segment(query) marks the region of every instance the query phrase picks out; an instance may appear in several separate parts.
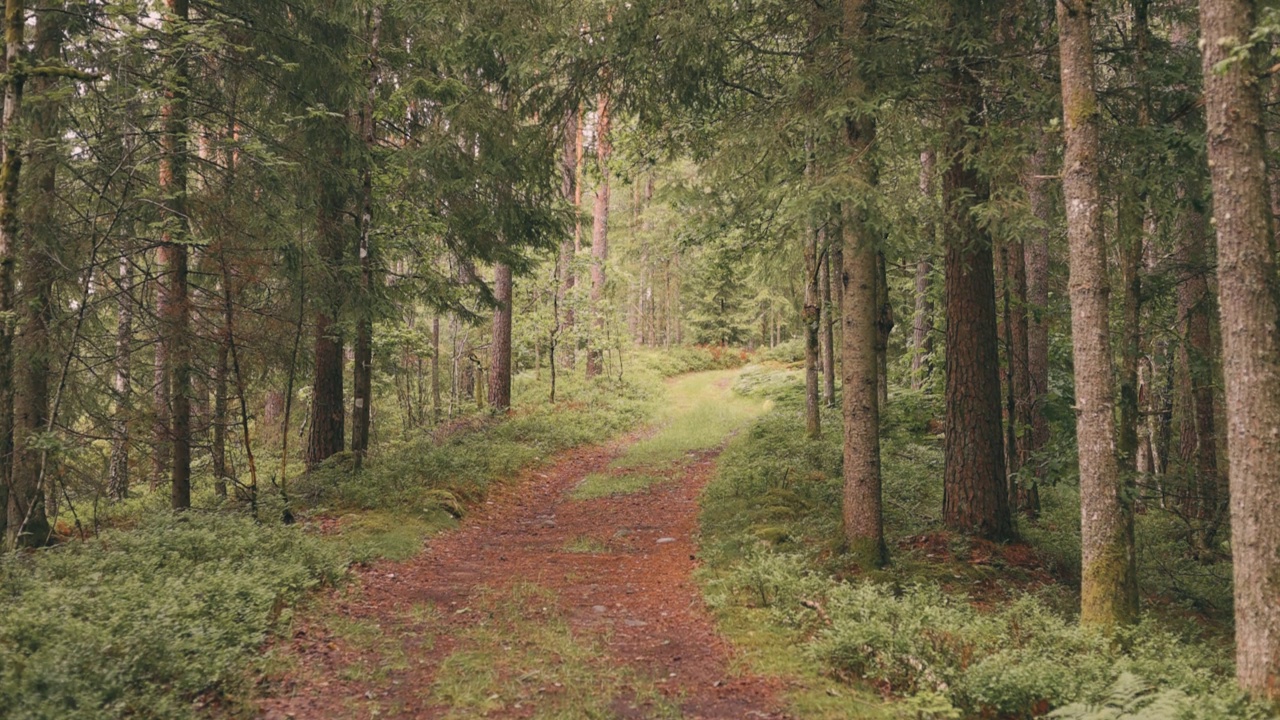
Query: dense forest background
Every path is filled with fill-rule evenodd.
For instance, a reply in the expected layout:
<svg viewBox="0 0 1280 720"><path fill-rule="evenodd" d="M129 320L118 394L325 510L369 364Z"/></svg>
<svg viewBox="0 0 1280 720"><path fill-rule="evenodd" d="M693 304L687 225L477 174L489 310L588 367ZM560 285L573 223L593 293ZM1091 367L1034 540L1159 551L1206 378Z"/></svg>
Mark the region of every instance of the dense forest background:
<svg viewBox="0 0 1280 720"><path fill-rule="evenodd" d="M760 502L842 511L825 538L762 521L753 538L870 576L910 562L940 536L1004 547L1030 542L1049 556L1071 599L1054 609L1103 639L1093 647L1112 665L1126 652L1151 686L1101 684L1144 708L1169 686L1200 700L1176 712L1264 717L1280 695L1280 280L1275 267L1275 216L1280 213L1280 82L1275 77L1280 14L1251 0L436 1L436 0L6 0L0 161L0 698L26 697L32 709L62 702L33 690L51 683L28 666L53 652L31 618L52 582L83 587L71 547L115 531L162 548L195 526L255 538L226 548L225 557L254 557L280 526L339 509L423 507L461 518L485 485L556 449L598 440L642 420L641 386L680 372L752 361L781 374L744 376L742 393L771 395L779 406L749 433L761 449L732 457L781 475L777 452L839 480L834 495L742 488ZM923 712L1036 715L1083 699L1036 689L1012 708L951 693L924 673L886 682ZM1151 624L1183 625L1192 660L1154 670ZM331 580L319 557L286 588L263 590L274 604ZM837 671L867 677L871 667L843 656L875 642L824 645ZM147 714L161 703L87 702L107 715ZM784 586L812 570L754 565ZM451 482L416 481L431 456ZM259 645L271 621L231 644ZM485 454L529 439L537 451ZM927 497L908 521L899 503Z"/></svg>

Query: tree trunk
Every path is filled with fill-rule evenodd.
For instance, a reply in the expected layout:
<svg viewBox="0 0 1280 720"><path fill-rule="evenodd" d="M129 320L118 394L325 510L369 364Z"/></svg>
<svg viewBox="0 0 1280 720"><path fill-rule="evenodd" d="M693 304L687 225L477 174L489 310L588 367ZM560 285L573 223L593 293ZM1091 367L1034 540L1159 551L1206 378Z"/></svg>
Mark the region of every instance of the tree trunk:
<svg viewBox="0 0 1280 720"><path fill-rule="evenodd" d="M988 188L973 166L967 128L975 126L981 105L980 89L974 76L956 63L951 72L950 83L954 87L947 114L954 118L948 131L947 166L943 174L942 197L947 223L944 272L945 278L946 351L945 372L944 523L949 529L990 539L1009 539L1013 533L1007 489L1003 447L993 249L990 236L976 223L972 208L988 199ZM953 22L970 21L957 16L966 11L956 7Z"/></svg>
<svg viewBox="0 0 1280 720"><path fill-rule="evenodd" d="M869 226L869 207L849 202L844 206L842 291L846 302L842 314L842 371L844 436L843 451L843 521L845 538L852 560L863 567L878 567L889 561L883 531L879 423L877 343L880 323L877 290L878 263L875 234ZM863 114L845 120L845 132L848 148L849 176L858 183L864 198L873 198L876 179L874 168L868 156L875 139L875 123L870 116ZM850 44L863 44L869 0L843 0L843 35ZM851 97L860 97L867 91L854 61L846 64L845 89Z"/></svg>
<svg viewBox="0 0 1280 720"><path fill-rule="evenodd" d="M887 261L882 250L877 254L876 299L878 311L876 347L878 370L877 390L880 406L884 407L888 401L888 344L890 335L895 323L893 308L888 292Z"/></svg>
<svg viewBox="0 0 1280 720"><path fill-rule="evenodd" d="M170 478L172 507L176 510L189 509L191 498L190 476L191 454L191 345L187 241L189 226L187 209L188 121L187 114L188 74L185 36L189 19L188 0L165 0L167 33L173 35L170 62L173 68L173 84L166 89L162 114L164 129L159 177L166 217L157 256L159 278L157 306L161 335L157 350L163 357L158 366L168 397L167 439L171 446Z"/></svg>
<svg viewBox="0 0 1280 720"><path fill-rule="evenodd" d="M433 422L438 424L442 418L441 385L439 356L440 352L440 319L438 311L433 317L432 330L431 392L432 396Z"/></svg>
<svg viewBox="0 0 1280 720"><path fill-rule="evenodd" d="M1118 201L1117 224L1123 294L1121 306L1122 323L1119 380L1119 400L1117 454L1122 474L1136 472L1139 416L1137 387L1138 381L1138 365L1141 353L1141 273L1143 266L1144 199L1135 191L1126 188Z"/></svg>
<svg viewBox="0 0 1280 720"><path fill-rule="evenodd" d="M803 254L805 279L802 314L804 333L804 356L806 411L806 434L811 440L821 437L821 408L819 371L820 353L821 291L819 277L820 270L819 251L819 233L816 224L812 220L804 232ZM805 175L812 181L814 173L810 142L810 155Z"/></svg>
<svg viewBox="0 0 1280 720"><path fill-rule="evenodd" d="M360 298L354 348L353 381L352 432L351 446L357 468L362 465L370 444L372 408L372 377L373 371L372 348L372 312L374 281L372 230L374 203L373 186L374 154L376 150L375 104L379 79L378 59L380 24L380 10L374 9L368 13L369 56L367 60L368 72L365 102L359 115L361 136L364 146L364 156L361 169L361 207L357 254L360 270Z"/></svg>
<svg viewBox="0 0 1280 720"><path fill-rule="evenodd" d="M927 249L916 265L915 291L915 307L912 344L912 387L919 390L925 386L932 372L933 330L933 304L929 294L932 250L936 241L936 227L932 219L935 155L932 150L927 150L920 155L921 167L919 189L927 207L923 226L924 244Z"/></svg>
<svg viewBox="0 0 1280 720"><path fill-rule="evenodd" d="M1250 0L1200 0L1200 14L1209 154L1218 242L1218 278L1226 394L1234 575L1237 676L1243 689L1256 696L1280 701L1280 548L1280 410L1280 284L1277 280L1272 217L1270 213L1262 105L1257 79L1265 48L1227 62L1230 53L1255 30L1257 4Z"/></svg>
<svg viewBox="0 0 1280 720"><path fill-rule="evenodd" d="M596 193L593 220L591 279L590 295L592 323L592 336L588 353L586 374L588 378L600 375L603 369L602 364L603 357L601 343L603 339L605 323L603 304L606 278L605 268L608 252L608 229L610 190L610 171L608 165L612 151L610 136L610 99L606 91L601 93L598 100L596 139L597 159L601 176Z"/></svg>
<svg viewBox="0 0 1280 720"><path fill-rule="evenodd" d="M1010 389L1012 400L1010 422L1012 430L1009 434L1010 446L1008 454L1011 464L1008 470L1010 476L1018 478L1016 494L1010 493L1011 504L1017 498L1026 495L1027 491L1023 489L1028 483L1022 478L1024 465L1028 462L1028 441L1031 405L1031 383L1029 374L1028 349L1029 324L1027 310L1027 281L1024 242L1019 238L1011 238L1004 246L1008 268L1006 279L1009 298L1008 333L1010 343L1008 354L1010 381Z"/></svg>
<svg viewBox="0 0 1280 720"><path fill-rule="evenodd" d="M337 276L343 263L345 243L342 222L345 199L341 187L335 187L333 178L322 180L318 232L329 291L318 293L315 328L313 393L307 459L308 469L313 469L329 457L343 451L345 442L343 367L343 340L341 327L334 321L341 304Z"/></svg>
<svg viewBox="0 0 1280 720"><path fill-rule="evenodd" d="M133 301L131 295L133 291L133 277L131 259L127 253L121 256L119 265L116 337L116 352L113 385L115 396L115 411L112 418L111 451L109 469L108 495L115 500L125 500L128 496L130 479L129 470L129 421L132 411L131 367L133 338Z"/></svg>
<svg viewBox="0 0 1280 720"><path fill-rule="evenodd" d="M495 310L492 325L492 338L490 350L490 376L488 392L489 405L496 411L501 412L511 408L511 380L512 304L512 272L509 266L499 263L494 268L494 294L498 305Z"/></svg>
<svg viewBox="0 0 1280 720"><path fill-rule="evenodd" d="M1113 405L1112 364L1108 318L1109 289L1099 190L1099 114L1094 81L1094 57L1091 30L1091 1L1083 0L1071 4L1058 0L1057 13L1060 31L1060 50L1065 138L1064 181L1070 261L1070 286L1082 524L1081 623L1107 627L1136 621L1138 608L1131 494L1125 486L1117 461Z"/></svg>
<svg viewBox="0 0 1280 720"><path fill-rule="evenodd" d="M47 543L52 531L45 514L44 495L52 491L37 437L48 430L50 376L54 364L49 332L53 313L52 292L57 264L54 252L57 242L52 212L55 202L56 142L59 135L59 101L49 95L57 80L41 75L30 82L35 97L29 108L31 141L28 174L32 189L32 200L25 208L26 236L19 249L20 291L17 308L19 328L14 338L14 355L22 360L14 364L13 446L11 484L20 499L27 499L26 513L9 521L20 523L15 529L21 533L21 544L40 545ZM35 55L40 64L60 60L62 34L61 13L47 3L36 24Z"/></svg>
<svg viewBox="0 0 1280 720"><path fill-rule="evenodd" d="M580 121L578 108L566 112L565 118L564 143L561 166L562 176L562 194L565 200L571 204L575 215L573 236L566 236L561 242L559 252L559 274L557 308L563 315L563 319L557 316L557 343L567 339L561 352L564 368L573 369L576 364L575 339L575 315L572 303L573 292L576 281L574 262L581 229L580 189L578 179L579 172L580 136L579 127Z"/></svg>
<svg viewBox="0 0 1280 720"><path fill-rule="evenodd" d="M1030 461L1047 446L1050 438L1049 423L1044 411L1049 379L1048 343L1049 241L1051 232L1052 200L1049 187L1049 134L1041 133L1035 153L1029 159L1024 183L1037 225L1030 239L1024 246L1024 259L1027 291L1027 377L1029 397L1027 412L1028 423L1022 456L1025 462ZM1035 461L1032 473L1025 473L1018 502L1022 512L1032 517L1038 515L1040 509L1038 484L1045 476L1044 463Z"/></svg>
<svg viewBox="0 0 1280 720"><path fill-rule="evenodd" d="M829 231L824 227L820 239L823 249L819 272L821 280L821 344L823 379L823 403L828 407L835 407L835 387L834 334L833 329L835 322L832 294L831 269L832 252Z"/></svg>

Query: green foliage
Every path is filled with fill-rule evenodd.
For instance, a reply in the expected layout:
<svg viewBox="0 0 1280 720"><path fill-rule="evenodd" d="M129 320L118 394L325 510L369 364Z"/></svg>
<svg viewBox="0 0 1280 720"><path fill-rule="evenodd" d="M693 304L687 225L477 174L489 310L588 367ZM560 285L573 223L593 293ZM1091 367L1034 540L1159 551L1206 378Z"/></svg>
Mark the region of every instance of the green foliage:
<svg viewBox="0 0 1280 720"><path fill-rule="evenodd" d="M96 539L30 555L0 558L0 704L7 718L180 718L193 716L200 706L244 691L246 671L271 630L289 621L289 606L306 590L338 580L343 564L336 550L292 527L261 525L241 516L189 514L181 516L155 515L133 529L106 532Z"/></svg>
<svg viewBox="0 0 1280 720"><path fill-rule="evenodd" d="M880 572L850 578L835 541L840 535L840 453L838 437L807 440L799 416L803 400L796 372L759 369L744 372L735 389L775 399L775 407L730 445L703 500L703 578L710 603L723 618L748 612L793 640L769 651L798 654L832 676L856 679L902 700L899 710L911 717L1034 717L1062 707L1063 717L1119 717L1258 718L1270 716L1244 700L1232 683L1233 669L1226 645L1191 628L1181 631L1162 614L1150 614L1142 624L1113 638L1079 627L1072 613L1059 610L1062 590L1051 585L1034 592L1016 582L1019 570L960 561L977 550L958 537L931 557L912 547L912 541L937 530L941 457L927 419L937 416L936 397L895 388L882 426L886 523L895 564ZM1071 485L1052 486L1045 499L1045 516L1026 530L1052 564L1078 562L1078 503L1072 508ZM1143 519L1142 533L1174 539L1177 535L1150 525ZM1128 702L1116 699L1136 682L1144 688Z"/></svg>

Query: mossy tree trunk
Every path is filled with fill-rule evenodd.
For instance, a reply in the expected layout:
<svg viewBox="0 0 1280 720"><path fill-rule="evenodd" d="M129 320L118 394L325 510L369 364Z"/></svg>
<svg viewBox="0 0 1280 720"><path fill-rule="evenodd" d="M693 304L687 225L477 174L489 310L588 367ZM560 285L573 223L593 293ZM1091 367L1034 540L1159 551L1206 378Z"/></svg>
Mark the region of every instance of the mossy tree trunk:
<svg viewBox="0 0 1280 720"><path fill-rule="evenodd" d="M1060 35L1060 59L1066 147L1063 172L1070 259L1070 283L1082 526L1081 623L1106 627L1136 622L1138 609L1133 531L1132 494L1124 484L1117 461L1109 320L1109 290L1099 185L1099 112L1095 88L1094 52L1091 31L1091 2L1082 0L1069 3L1059 0L1057 7Z"/></svg>

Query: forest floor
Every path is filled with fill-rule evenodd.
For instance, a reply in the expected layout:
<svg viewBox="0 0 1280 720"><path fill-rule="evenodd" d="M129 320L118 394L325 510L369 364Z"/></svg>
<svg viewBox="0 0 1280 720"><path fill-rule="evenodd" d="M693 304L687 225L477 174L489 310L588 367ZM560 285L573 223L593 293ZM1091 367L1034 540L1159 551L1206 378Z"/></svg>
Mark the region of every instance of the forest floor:
<svg viewBox="0 0 1280 720"><path fill-rule="evenodd" d="M379 561L359 569L352 581L300 614L291 636L271 650L276 670L259 710L265 718L596 718L780 718L782 681L743 670L731 646L719 636L692 574L697 566L698 501L727 438L765 410L763 402L732 395L735 370L686 375L668 383L664 415L652 426L602 445L569 450L497 491L456 530L431 538L423 552L403 562Z"/></svg>

